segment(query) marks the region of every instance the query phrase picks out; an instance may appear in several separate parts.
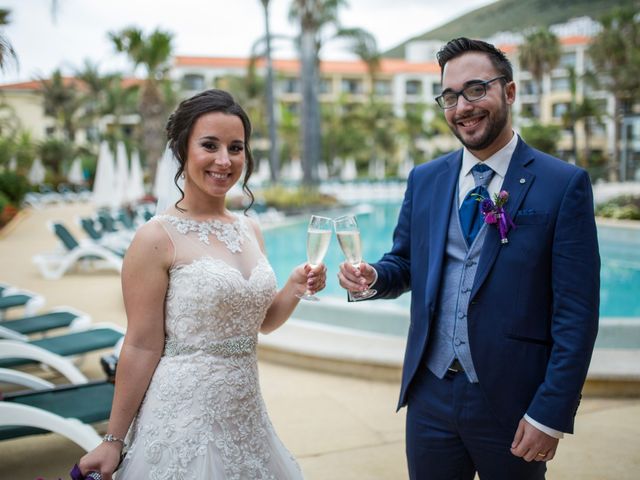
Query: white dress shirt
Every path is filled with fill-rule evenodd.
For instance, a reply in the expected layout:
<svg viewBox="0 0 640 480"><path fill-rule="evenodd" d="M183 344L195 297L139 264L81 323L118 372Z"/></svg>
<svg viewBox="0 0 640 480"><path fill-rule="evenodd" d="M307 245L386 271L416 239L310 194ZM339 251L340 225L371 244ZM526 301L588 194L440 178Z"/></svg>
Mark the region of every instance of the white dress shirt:
<svg viewBox="0 0 640 480"><path fill-rule="evenodd" d="M510 141L504 147L482 162L493 170L494 174L487 188L492 200L495 194L499 193L501 188L512 156L518 141L518 136L514 133ZM474 178L471 172L472 168L481 161L476 157L465 147L462 156L462 164L459 176L458 193L459 191L458 205L461 205L468 192L475 187L475 183Z"/></svg>

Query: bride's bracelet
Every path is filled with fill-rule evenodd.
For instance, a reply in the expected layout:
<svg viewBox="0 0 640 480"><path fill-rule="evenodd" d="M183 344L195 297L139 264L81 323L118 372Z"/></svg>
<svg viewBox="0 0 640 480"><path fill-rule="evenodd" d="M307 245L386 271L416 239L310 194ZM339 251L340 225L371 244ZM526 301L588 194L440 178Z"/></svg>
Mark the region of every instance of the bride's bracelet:
<svg viewBox="0 0 640 480"><path fill-rule="evenodd" d="M124 448L126 445L124 439L117 437L112 434L108 433L102 438L103 442L117 442L121 443Z"/></svg>

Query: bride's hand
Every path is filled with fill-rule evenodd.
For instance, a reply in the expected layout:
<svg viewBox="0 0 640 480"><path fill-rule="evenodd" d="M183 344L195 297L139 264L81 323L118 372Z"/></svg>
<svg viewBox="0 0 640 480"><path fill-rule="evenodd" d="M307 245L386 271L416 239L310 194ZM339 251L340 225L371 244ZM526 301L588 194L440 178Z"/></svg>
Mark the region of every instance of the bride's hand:
<svg viewBox="0 0 640 480"><path fill-rule="evenodd" d="M326 285L326 266L322 263L312 267L309 263L303 264L295 268L290 277L299 288L301 294L307 291L314 294L324 289Z"/></svg>
<svg viewBox="0 0 640 480"><path fill-rule="evenodd" d="M78 463L81 473L86 476L89 472L97 472L101 474L103 480L112 480L112 475L120 463L121 447L118 443L112 442L103 442L93 450L82 457Z"/></svg>

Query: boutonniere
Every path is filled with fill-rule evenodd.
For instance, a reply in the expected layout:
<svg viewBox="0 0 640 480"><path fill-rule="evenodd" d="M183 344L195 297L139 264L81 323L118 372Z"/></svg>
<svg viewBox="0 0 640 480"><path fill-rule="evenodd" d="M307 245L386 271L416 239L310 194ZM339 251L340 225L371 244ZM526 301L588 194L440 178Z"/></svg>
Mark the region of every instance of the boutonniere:
<svg viewBox="0 0 640 480"><path fill-rule="evenodd" d="M478 199L481 203L481 213L483 214L485 223L491 225L496 225L499 232L501 244L507 244L508 242L507 234L511 228L515 229L516 227L509 215L504 209L504 205L508 202L509 196L508 191L503 190L494 195L494 200L477 195Z"/></svg>

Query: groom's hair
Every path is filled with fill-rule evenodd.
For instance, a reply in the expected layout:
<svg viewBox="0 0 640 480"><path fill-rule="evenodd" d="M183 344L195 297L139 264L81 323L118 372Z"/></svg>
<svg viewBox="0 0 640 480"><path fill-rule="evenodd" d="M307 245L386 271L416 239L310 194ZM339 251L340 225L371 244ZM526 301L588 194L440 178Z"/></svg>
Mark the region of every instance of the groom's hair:
<svg viewBox="0 0 640 480"><path fill-rule="evenodd" d="M491 44L480 40L475 40L464 37L461 37L451 40L439 50L436 56L441 69L441 79L446 63L455 58L469 52L479 52L487 55L498 72L505 77L505 83L513 81L513 69L511 63L503 52Z"/></svg>

